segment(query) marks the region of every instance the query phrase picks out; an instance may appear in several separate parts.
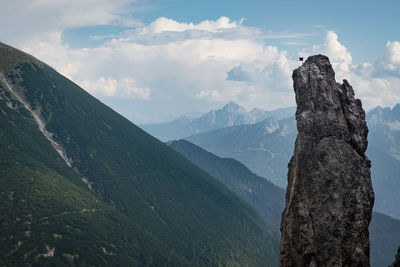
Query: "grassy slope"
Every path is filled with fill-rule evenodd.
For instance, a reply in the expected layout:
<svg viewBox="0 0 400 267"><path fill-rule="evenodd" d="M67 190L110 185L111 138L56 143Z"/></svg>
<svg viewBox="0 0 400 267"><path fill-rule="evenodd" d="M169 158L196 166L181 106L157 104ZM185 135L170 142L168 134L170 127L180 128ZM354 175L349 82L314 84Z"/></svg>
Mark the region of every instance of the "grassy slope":
<svg viewBox="0 0 400 267"><path fill-rule="evenodd" d="M400 245L400 221L378 212L373 212L373 214L369 229L370 231L371 253L371 266L381 267L382 266L388 266L394 261L394 257L396 253L397 249Z"/></svg>
<svg viewBox="0 0 400 267"><path fill-rule="evenodd" d="M0 234L0 260L2 264L15 265L23 262L38 265L47 263L60 265L72 263L85 265L90 264L98 265L129 262L133 264L140 262L144 263L153 261L171 263L184 263L183 259L173 255L168 259L167 247L163 245L142 228L128 220L125 216L97 199L93 194L71 182L71 180L79 181L79 177L72 171L65 164L38 129L36 124L28 112L14 101L15 110L7 106L4 95L0 94L0 113L0 152L0 200L2 204L0 208L0 226L2 230ZM40 254L46 253L46 246L56 248L54 257L41 257ZM103 247L108 252L112 252L116 255L109 255L103 252ZM0 92L6 92L0 82Z"/></svg>
<svg viewBox="0 0 400 267"><path fill-rule="evenodd" d="M25 97L34 109L39 109L47 124L47 129L54 134L54 138L63 145L68 154L74 161L73 166L93 183L95 194L83 191L87 195L100 201L103 205L116 207L113 211L123 215L128 221L137 224L138 229L143 229L143 242L158 240L160 246L159 251L163 251L163 244L168 247L168 252L162 252L158 261L162 257L200 265L218 264L261 265L277 265L276 240L267 229L260 216L251 208L214 179L180 155L144 132L47 66L15 51L5 53L8 47L0 46L0 57L12 57L0 62L14 62L13 68L0 64L1 70L19 91L24 93ZM73 188L83 187L79 176L65 169L58 170ZM57 161L55 168L63 163L59 157L53 155L52 159ZM158 247L149 247L150 255L155 255L150 251ZM151 238L147 238L147 233L151 233ZM105 228L101 222L98 227Z"/></svg>
<svg viewBox="0 0 400 267"><path fill-rule="evenodd" d="M169 147L170 146L223 183L230 189L245 200L259 212L274 231L278 237L280 234L280 228L281 214L284 207L284 202L285 194L283 189L273 184L264 178L260 177L253 173L241 163L233 159L227 158L220 158L185 140L168 142Z"/></svg>

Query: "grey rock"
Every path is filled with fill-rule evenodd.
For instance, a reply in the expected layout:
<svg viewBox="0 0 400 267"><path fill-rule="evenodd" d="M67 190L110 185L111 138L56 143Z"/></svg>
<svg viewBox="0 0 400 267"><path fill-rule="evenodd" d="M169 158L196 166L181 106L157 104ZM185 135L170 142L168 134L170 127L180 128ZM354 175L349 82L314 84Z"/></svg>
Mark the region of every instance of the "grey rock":
<svg viewBox="0 0 400 267"><path fill-rule="evenodd" d="M395 261L389 266L392 267L400 267L400 246L397 250L397 254L395 256Z"/></svg>
<svg viewBox="0 0 400 267"><path fill-rule="evenodd" d="M286 206L282 214L281 231L280 266L370 266L369 259L370 247L368 227L371 219L374 196L370 175L370 162L365 154L368 143L367 138L368 130L365 120L365 114L360 99L355 99L353 89L345 79L341 85L335 81L335 74L328 58L322 55L310 56L305 63L294 71L293 77L297 106L296 116L298 133L293 156L289 164Z"/></svg>

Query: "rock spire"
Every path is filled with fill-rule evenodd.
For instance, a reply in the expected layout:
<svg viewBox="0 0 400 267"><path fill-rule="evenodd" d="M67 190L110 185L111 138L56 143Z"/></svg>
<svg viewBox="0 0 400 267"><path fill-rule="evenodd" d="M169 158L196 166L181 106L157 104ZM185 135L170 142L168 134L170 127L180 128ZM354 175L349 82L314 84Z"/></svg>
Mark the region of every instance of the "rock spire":
<svg viewBox="0 0 400 267"><path fill-rule="evenodd" d="M341 85L335 81L335 74L328 58L322 55L310 56L299 68L293 71L293 79L297 105L296 117L298 132L293 156L289 164L286 206L282 214L281 231L280 266L369 266L369 251L370 247L368 226L371 218L374 196L370 175L370 162L365 154L368 143L367 138L368 130L365 120L365 114L360 99L355 99L353 89L345 79Z"/></svg>

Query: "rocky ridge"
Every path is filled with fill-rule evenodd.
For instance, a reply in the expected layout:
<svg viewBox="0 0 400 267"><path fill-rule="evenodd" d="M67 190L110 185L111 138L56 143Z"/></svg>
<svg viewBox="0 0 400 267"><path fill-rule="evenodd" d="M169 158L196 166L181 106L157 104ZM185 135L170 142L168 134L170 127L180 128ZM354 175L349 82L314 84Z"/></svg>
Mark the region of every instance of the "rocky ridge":
<svg viewBox="0 0 400 267"><path fill-rule="evenodd" d="M310 56L305 63L293 72L293 77L297 106L296 116L298 132L293 156L289 164L288 181L285 210L282 215L281 230L282 234L280 252L280 266L369 266L369 251L370 247L368 227L370 223L374 198L370 175L370 162L365 153L368 143L367 138L368 130L365 120L365 114L360 99L355 99L353 89L345 79L341 85L335 81L335 74L328 58L322 55Z"/></svg>

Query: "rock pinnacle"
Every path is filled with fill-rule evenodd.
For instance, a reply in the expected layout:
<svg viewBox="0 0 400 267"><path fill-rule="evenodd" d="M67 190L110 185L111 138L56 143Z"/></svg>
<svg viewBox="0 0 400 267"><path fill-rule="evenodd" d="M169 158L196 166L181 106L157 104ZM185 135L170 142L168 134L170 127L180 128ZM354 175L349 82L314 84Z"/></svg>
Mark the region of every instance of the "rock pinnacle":
<svg viewBox="0 0 400 267"><path fill-rule="evenodd" d="M370 174L371 163L365 154L368 143L367 138L368 130L365 119L365 114L360 99L355 99L353 89L345 79L341 85L335 81L335 74L327 56L317 55L308 58L292 75L297 105L296 115L298 134L295 145L294 154L289 163L288 182L286 197L286 206L282 214L281 231L280 266L369 266L369 252L370 248L368 227L371 219L374 196Z"/></svg>

